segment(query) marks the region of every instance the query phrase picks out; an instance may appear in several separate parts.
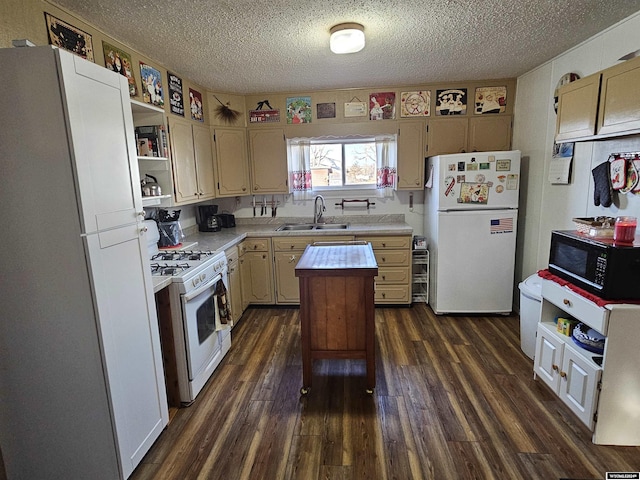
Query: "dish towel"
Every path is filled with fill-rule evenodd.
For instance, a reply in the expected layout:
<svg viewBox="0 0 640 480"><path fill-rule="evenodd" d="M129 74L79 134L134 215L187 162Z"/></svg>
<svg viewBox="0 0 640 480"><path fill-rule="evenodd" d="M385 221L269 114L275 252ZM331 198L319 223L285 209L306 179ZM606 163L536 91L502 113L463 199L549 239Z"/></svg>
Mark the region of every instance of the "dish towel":
<svg viewBox="0 0 640 480"><path fill-rule="evenodd" d="M597 206L609 207L612 202L612 189L609 171L609 162L605 161L593 169L592 173L594 180L594 205Z"/></svg>

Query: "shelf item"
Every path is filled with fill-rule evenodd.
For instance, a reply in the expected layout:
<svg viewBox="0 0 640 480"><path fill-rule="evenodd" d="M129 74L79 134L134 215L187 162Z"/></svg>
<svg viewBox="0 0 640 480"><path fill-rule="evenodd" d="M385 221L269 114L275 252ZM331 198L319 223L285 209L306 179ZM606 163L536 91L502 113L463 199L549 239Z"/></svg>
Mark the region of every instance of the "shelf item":
<svg viewBox="0 0 640 480"><path fill-rule="evenodd" d="M428 303L429 279L429 250L414 249L412 255L412 302L419 303Z"/></svg>

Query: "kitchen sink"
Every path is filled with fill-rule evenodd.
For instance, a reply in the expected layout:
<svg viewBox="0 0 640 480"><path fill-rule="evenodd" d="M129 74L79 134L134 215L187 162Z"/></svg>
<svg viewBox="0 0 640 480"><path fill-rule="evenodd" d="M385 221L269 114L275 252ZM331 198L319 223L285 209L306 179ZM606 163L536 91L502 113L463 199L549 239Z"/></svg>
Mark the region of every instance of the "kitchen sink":
<svg viewBox="0 0 640 480"><path fill-rule="evenodd" d="M278 227L275 231L298 231L321 230L325 230L329 229L334 230L343 230L349 228L349 224L325 224L305 223L303 224L284 224Z"/></svg>

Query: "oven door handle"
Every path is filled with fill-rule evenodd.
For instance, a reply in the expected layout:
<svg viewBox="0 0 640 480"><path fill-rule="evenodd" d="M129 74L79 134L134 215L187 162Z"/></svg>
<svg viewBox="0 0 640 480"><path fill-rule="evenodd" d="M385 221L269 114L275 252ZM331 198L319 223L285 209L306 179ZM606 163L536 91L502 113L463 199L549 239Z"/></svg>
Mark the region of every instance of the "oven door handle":
<svg viewBox="0 0 640 480"><path fill-rule="evenodd" d="M214 285L219 281L222 280L222 274L218 273L212 280L208 282L204 285L191 292L184 294L183 298L185 301L189 301L196 297Z"/></svg>

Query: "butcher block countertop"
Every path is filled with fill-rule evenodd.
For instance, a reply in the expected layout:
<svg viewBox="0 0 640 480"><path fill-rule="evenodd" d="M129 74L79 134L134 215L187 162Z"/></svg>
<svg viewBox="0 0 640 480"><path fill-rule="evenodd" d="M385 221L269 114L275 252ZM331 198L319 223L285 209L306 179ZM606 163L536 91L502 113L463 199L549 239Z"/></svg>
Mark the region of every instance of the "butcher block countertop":
<svg viewBox="0 0 640 480"><path fill-rule="evenodd" d="M296 276L336 276L347 275L351 276L358 275L377 275L378 268L371 244L363 242L342 243L338 244L330 242L318 242L318 243L307 246L295 269Z"/></svg>

